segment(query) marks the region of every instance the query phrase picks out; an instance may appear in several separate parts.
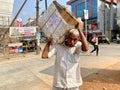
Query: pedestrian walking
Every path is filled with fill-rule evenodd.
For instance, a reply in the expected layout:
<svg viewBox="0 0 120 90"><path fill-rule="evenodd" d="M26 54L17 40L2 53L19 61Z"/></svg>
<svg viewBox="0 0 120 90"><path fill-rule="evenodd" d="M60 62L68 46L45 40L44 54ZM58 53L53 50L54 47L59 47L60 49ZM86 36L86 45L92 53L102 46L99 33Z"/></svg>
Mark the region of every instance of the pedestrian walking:
<svg viewBox="0 0 120 90"><path fill-rule="evenodd" d="M52 45L51 42L53 40L49 39L44 49L42 54L42 58L48 58L54 55L56 55L55 68L54 75L53 86L52 90L79 90L79 89L82 84L82 77L81 77L79 61L80 60L79 55L81 51L87 51L88 49L88 43L84 35L82 30L83 26L83 23L82 22L77 25L77 29L72 29L67 33L64 44L56 44ZM81 39L81 41L78 40Z"/></svg>
<svg viewBox="0 0 120 90"><path fill-rule="evenodd" d="M98 34L94 34L92 40L90 40L94 43L92 44L94 48L90 53L94 53L92 52L96 51L96 56L98 56L99 48L98 43L99 45L98 38Z"/></svg>
<svg viewBox="0 0 120 90"><path fill-rule="evenodd" d="M95 34L94 34L90 37L90 41L91 45L93 45L94 47L95 43L95 42L93 38L95 37Z"/></svg>
<svg viewBox="0 0 120 90"><path fill-rule="evenodd" d="M117 43L119 44L120 42L120 35L118 33L116 36Z"/></svg>

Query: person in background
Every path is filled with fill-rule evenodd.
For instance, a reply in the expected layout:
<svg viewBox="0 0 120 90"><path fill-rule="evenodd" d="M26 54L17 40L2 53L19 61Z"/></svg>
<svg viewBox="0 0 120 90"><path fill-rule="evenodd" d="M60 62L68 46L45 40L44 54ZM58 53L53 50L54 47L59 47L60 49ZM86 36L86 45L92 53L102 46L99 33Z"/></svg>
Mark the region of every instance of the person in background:
<svg viewBox="0 0 120 90"><path fill-rule="evenodd" d="M55 66L54 75L53 86L52 90L79 90L81 85L82 85L82 79L80 71L80 64L79 66L80 55L79 55L81 51L88 51L88 43L84 35L82 30L83 26L83 25L82 21L81 23L79 22L77 26L77 29L72 29L68 32L66 37L65 40L64 44L56 44L52 45L52 43L51 45L52 39L48 39L48 41L44 49L42 54L42 58L46 59L47 58L52 57L50 56L56 55ZM80 39L81 41L78 40Z"/></svg>
<svg viewBox="0 0 120 90"><path fill-rule="evenodd" d="M94 43L94 45L93 43L94 49L89 53L94 53L92 52L96 51L96 56L98 56L99 48L98 43L99 45L98 38L98 34L94 34L94 35L91 41Z"/></svg>
<svg viewBox="0 0 120 90"><path fill-rule="evenodd" d="M119 44L120 42L120 38L118 33L116 36L117 43Z"/></svg>
<svg viewBox="0 0 120 90"><path fill-rule="evenodd" d="M91 45L93 45L94 47L95 43L95 42L93 38L95 37L95 34L92 34L91 38L90 36L90 41Z"/></svg>

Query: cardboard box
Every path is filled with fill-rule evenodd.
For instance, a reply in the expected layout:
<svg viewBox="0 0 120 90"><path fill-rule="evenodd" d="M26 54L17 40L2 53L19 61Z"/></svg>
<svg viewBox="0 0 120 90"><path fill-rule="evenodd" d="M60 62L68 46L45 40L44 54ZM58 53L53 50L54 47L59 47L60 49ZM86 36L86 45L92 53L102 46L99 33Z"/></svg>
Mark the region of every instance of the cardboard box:
<svg viewBox="0 0 120 90"><path fill-rule="evenodd" d="M45 36L49 38L50 37L54 38L53 39L53 43L62 43L64 41L65 35L68 31L69 29L69 27L73 27L79 22L77 22L75 17L74 17L69 13L70 12L66 10L66 8L58 3L56 2L58 1L53 1L53 2L50 6L43 14L40 19L40 27L42 31L45 35Z"/></svg>

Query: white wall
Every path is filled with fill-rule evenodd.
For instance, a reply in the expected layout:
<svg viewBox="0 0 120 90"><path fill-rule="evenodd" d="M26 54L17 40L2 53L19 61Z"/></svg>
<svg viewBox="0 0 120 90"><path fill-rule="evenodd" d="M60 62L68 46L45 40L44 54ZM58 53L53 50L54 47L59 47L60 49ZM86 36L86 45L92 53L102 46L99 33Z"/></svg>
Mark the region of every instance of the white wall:
<svg viewBox="0 0 120 90"><path fill-rule="evenodd" d="M100 0L98 0L98 19L99 25L99 29L104 31L104 20L105 22L105 29L106 31L109 30L113 30L114 22L115 18L114 20L115 16L116 10L116 5L112 4L111 4L106 3L105 5L105 9L104 6L104 2L103 2ZM104 18L104 11L105 13L105 21ZM118 10L120 11L120 9ZM120 12L118 13L120 14ZM107 34L108 33L106 33L106 34Z"/></svg>
<svg viewBox="0 0 120 90"><path fill-rule="evenodd" d="M12 16L13 8L14 0L0 0L0 25L4 25L2 24L7 25L10 23Z"/></svg>
<svg viewBox="0 0 120 90"><path fill-rule="evenodd" d="M110 16L111 14L110 21L110 30L113 30L114 22L115 18L116 18L115 14L117 13L116 8L117 8L116 5L112 4L110 7Z"/></svg>
<svg viewBox="0 0 120 90"><path fill-rule="evenodd" d="M102 1L98 0L98 7L97 11L98 13L98 17L99 29L103 31L104 29L104 5Z"/></svg>
<svg viewBox="0 0 120 90"><path fill-rule="evenodd" d="M120 26L120 2L118 3L117 4L117 16L118 20L117 18L117 24L119 24Z"/></svg>

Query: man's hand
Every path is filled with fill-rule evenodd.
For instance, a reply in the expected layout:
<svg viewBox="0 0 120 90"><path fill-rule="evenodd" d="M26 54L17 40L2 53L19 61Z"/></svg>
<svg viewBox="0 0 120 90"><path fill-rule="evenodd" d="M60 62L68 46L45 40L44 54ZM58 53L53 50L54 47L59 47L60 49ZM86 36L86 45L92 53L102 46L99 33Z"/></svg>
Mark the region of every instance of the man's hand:
<svg viewBox="0 0 120 90"><path fill-rule="evenodd" d="M52 41L52 38L48 38L47 44L46 44L44 49L42 53L42 58L45 58L43 59L48 58L48 56L50 45Z"/></svg>
<svg viewBox="0 0 120 90"><path fill-rule="evenodd" d="M81 31L83 30L84 23L82 21L78 20L77 19L78 23L76 26L77 29Z"/></svg>
<svg viewBox="0 0 120 90"><path fill-rule="evenodd" d="M47 44L51 44L51 43L53 39L52 38L48 38L47 43Z"/></svg>
<svg viewBox="0 0 120 90"><path fill-rule="evenodd" d="M84 24L81 20L77 19L78 23L75 27L78 29L80 37L80 39L82 43L82 51L88 51L88 43L86 37L84 36L83 29Z"/></svg>

